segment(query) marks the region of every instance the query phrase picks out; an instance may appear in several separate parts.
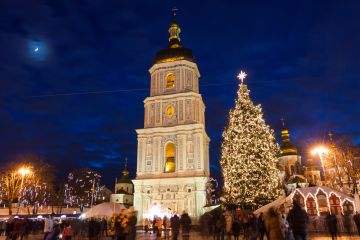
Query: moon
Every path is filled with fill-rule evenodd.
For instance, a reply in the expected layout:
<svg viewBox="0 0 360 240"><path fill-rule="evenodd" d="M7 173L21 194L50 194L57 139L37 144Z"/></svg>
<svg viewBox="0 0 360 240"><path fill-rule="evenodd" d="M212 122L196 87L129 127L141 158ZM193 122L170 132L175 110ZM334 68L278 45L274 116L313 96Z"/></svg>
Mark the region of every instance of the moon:
<svg viewBox="0 0 360 240"><path fill-rule="evenodd" d="M48 47L45 41L37 40L31 40L29 41L28 42L28 57L33 60L37 62L45 61L47 59L48 55Z"/></svg>

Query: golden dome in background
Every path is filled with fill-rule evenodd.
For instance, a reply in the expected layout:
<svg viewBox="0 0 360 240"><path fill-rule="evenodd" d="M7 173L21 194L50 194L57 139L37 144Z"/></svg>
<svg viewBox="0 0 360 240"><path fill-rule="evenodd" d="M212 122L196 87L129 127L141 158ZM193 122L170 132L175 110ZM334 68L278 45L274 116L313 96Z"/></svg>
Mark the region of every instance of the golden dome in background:
<svg viewBox="0 0 360 240"><path fill-rule="evenodd" d="M285 124L284 119L282 119L283 127L282 131L281 132L282 144L280 150L281 157L282 156L297 155L297 148L292 145L290 141L290 136L289 131L286 127L285 129Z"/></svg>

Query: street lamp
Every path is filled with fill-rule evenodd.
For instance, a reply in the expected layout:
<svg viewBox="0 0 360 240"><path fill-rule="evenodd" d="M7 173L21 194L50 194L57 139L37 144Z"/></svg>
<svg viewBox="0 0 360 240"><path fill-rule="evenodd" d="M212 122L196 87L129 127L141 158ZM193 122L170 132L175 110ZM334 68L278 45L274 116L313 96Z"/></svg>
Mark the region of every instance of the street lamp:
<svg viewBox="0 0 360 240"><path fill-rule="evenodd" d="M24 176L31 173L31 172L29 168L23 167L19 169L18 172L18 173L22 175L22 177L26 177Z"/></svg>
<svg viewBox="0 0 360 240"><path fill-rule="evenodd" d="M312 155L318 155L320 159L324 174L324 179L326 182L326 177L324 165L323 160L323 156L324 154L328 154L329 153L329 149L323 146L317 146L319 147L315 147L311 152Z"/></svg>
<svg viewBox="0 0 360 240"><path fill-rule="evenodd" d="M30 169L26 167L23 167L19 169L18 172L21 176L21 180L20 191L18 198L18 210L19 212L20 204L20 199L21 195L23 192L23 184L25 176L31 173L31 170Z"/></svg>

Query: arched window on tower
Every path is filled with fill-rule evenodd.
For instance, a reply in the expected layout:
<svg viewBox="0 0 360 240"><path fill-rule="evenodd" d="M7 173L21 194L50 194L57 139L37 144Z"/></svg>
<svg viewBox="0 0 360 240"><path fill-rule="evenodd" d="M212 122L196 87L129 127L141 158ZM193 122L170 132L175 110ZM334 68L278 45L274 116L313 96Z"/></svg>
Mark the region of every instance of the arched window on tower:
<svg viewBox="0 0 360 240"><path fill-rule="evenodd" d="M168 75L167 73L166 80L166 87L167 89L174 88L175 86L175 77L174 73L169 73Z"/></svg>
<svg viewBox="0 0 360 240"><path fill-rule="evenodd" d="M168 143L167 142L165 149L165 165L164 172L167 173L175 172L175 147L174 143L170 143L172 142Z"/></svg>

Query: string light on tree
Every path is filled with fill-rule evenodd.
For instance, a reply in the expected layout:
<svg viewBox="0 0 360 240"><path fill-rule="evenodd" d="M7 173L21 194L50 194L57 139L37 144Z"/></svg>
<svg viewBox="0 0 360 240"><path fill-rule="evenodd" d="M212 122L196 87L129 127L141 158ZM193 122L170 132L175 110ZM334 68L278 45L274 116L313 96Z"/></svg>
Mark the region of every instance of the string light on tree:
<svg viewBox="0 0 360 240"><path fill-rule="evenodd" d="M235 107L229 111L228 124L223 133L221 161L222 172L224 179L224 194L223 198L226 204L239 206L246 208L254 209L275 200L280 196L282 192L279 178L280 174L277 167L278 159L279 147L275 140L273 131L265 122L260 104L255 106L249 96L250 91L244 81L247 75L245 72L241 71L237 77L241 82L237 93L238 97L235 101Z"/></svg>

